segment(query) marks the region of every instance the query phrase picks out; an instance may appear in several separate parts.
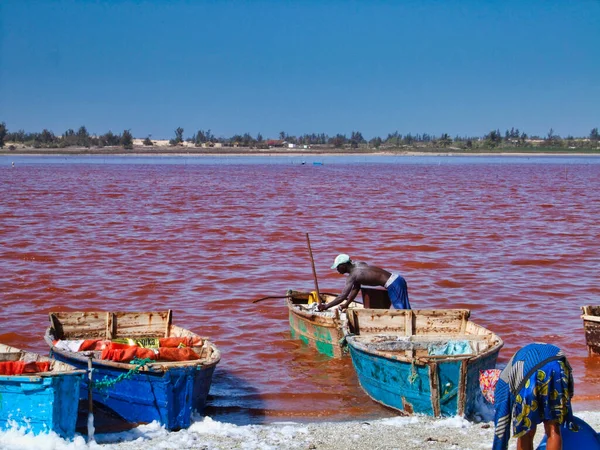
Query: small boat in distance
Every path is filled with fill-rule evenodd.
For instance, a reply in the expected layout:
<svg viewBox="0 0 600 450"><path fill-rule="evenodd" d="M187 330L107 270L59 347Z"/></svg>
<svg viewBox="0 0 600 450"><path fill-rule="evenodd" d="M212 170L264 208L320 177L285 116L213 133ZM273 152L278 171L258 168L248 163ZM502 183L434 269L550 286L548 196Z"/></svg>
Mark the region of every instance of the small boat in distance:
<svg viewBox="0 0 600 450"><path fill-rule="evenodd" d="M192 411L203 411L210 387L214 370L220 359L220 352L208 338L201 337L188 330L172 324L172 311L154 312L49 312L50 326L44 335L54 358L83 369L92 364L92 385L93 401L128 422L136 424L157 421L170 431L190 426ZM80 398L87 399L89 383L86 377L82 381Z"/></svg>
<svg viewBox="0 0 600 450"><path fill-rule="evenodd" d="M581 306L582 313L581 317L583 320L586 342L589 354L593 356L600 356L600 305L593 306L592 304L587 306Z"/></svg>
<svg viewBox="0 0 600 450"><path fill-rule="evenodd" d="M0 428L6 429L15 426L26 430L35 434L53 432L66 439L72 439L75 433L79 404L80 384L85 375L85 370L78 370L71 365L0 343Z"/></svg>
<svg viewBox="0 0 600 450"><path fill-rule="evenodd" d="M348 311L348 323L354 334L345 337L361 387L375 401L404 413L421 413L437 417L458 415L473 416L480 395L479 378L480 370L495 368L498 354L503 345L502 339L491 331L469 320L470 310L398 310L352 309Z"/></svg>

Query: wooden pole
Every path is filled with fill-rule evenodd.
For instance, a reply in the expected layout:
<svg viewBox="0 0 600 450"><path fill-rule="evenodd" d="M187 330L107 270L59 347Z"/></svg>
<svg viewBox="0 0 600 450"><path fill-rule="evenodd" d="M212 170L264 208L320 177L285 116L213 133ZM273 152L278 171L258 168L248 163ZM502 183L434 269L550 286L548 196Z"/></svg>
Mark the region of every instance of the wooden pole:
<svg viewBox="0 0 600 450"><path fill-rule="evenodd" d="M92 371L93 371L92 364L92 356L89 356L88 363L88 421L87 425L88 435L88 442L94 441L94 426L93 403L93 397L92 386L93 382Z"/></svg>
<svg viewBox="0 0 600 450"><path fill-rule="evenodd" d="M322 301L319 290L316 271L312 252L310 242L309 235L310 234L306 233L306 237L310 256L311 260L312 269L314 278L315 288L318 298L318 303L322 303Z"/></svg>

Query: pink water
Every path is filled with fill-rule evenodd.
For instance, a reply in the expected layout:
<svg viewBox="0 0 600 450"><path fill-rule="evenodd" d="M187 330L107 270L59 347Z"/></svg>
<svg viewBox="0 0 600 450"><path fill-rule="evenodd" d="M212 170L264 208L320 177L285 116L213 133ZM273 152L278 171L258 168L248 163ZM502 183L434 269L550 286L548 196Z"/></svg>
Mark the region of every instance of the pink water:
<svg viewBox="0 0 600 450"><path fill-rule="evenodd" d="M214 378L208 414L241 422L387 417L393 413L370 400L359 387L349 358L334 361L291 339L284 300L274 299L252 304L254 298L283 295L287 289L313 290L314 284L305 233L309 233L321 291L339 292L345 280L329 267L339 252L400 273L407 279L412 308L469 308L475 321L497 332L506 342L500 358L505 362L517 348L533 341L554 342L566 351L575 373L576 403L588 410L600 408L600 358L588 358L579 306L600 303L600 164L505 164L500 161L488 164L405 164L246 165L167 165L153 164L63 165L49 164L0 167L0 300L0 341L46 354L43 336L49 310L174 310L174 323L212 338L224 354Z"/></svg>

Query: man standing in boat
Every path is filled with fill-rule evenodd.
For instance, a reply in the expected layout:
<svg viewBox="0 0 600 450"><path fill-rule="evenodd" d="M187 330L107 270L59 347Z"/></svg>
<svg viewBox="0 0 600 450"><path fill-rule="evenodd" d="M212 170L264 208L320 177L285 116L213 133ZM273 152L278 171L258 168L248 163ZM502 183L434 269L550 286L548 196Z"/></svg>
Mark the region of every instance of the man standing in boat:
<svg viewBox="0 0 600 450"><path fill-rule="evenodd" d="M341 274L348 274L344 290L333 300L327 303L318 305L319 311L323 311L346 301L340 308L342 310L347 308L357 295L362 285L375 286L382 286L386 288L393 308L398 309L411 309L408 295L407 284L404 278L396 273L391 273L385 270L375 266L370 266L365 262L352 261L348 254L339 254L335 259L334 263L331 268L336 269Z"/></svg>

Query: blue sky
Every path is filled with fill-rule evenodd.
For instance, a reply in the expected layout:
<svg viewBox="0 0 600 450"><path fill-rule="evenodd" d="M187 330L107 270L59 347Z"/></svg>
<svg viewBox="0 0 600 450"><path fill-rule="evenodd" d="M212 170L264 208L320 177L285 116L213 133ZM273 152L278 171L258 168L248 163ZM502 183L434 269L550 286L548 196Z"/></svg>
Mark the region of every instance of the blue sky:
<svg viewBox="0 0 600 450"><path fill-rule="evenodd" d="M217 136L228 137L238 132L277 138L281 130L293 136L307 133L348 134L358 129L367 139L395 132L482 136L492 129L518 128L528 134L545 136L551 127L559 135L587 136L592 128L600 126L600 0L528 1L377 1L55 1L1 0L0 5L0 118L10 130L40 131L45 127L58 134L84 124L91 133L118 132L129 128L135 137L172 138L177 127L183 127L186 138L199 129L210 130Z"/></svg>

